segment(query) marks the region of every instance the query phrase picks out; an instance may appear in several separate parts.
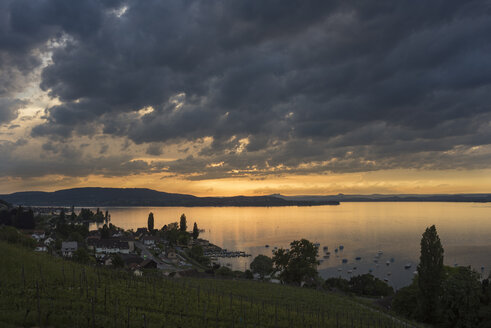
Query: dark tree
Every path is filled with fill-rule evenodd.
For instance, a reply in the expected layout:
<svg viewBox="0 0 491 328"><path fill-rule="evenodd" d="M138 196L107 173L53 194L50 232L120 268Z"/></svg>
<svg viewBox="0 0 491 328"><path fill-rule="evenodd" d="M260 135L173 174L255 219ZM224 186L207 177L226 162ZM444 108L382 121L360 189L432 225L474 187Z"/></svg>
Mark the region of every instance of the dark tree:
<svg viewBox="0 0 491 328"><path fill-rule="evenodd" d="M377 278L370 274L362 274L364 275L353 276L349 281L349 287L350 291L356 294L370 296L385 296L392 295L394 292L393 288L383 281Z"/></svg>
<svg viewBox="0 0 491 328"><path fill-rule="evenodd" d="M123 268L124 266L125 265L123 260L119 254L113 254L111 259L112 265L115 268Z"/></svg>
<svg viewBox="0 0 491 328"><path fill-rule="evenodd" d="M274 251L273 262L274 262L275 270L281 272L280 276L283 281L289 283L301 284L303 282L311 283L316 279L318 274L317 270L317 266L319 263L316 258L318 254L318 247L306 239L303 239L299 241L293 241L290 245L290 250L286 250L282 248Z"/></svg>
<svg viewBox="0 0 491 328"><path fill-rule="evenodd" d="M33 212L31 208L29 208L26 212L20 205L15 213L15 217L13 219L14 226L20 229L34 229L35 227L35 221Z"/></svg>
<svg viewBox="0 0 491 328"><path fill-rule="evenodd" d="M420 319L425 322L437 322L439 318L441 309L441 304L440 300L442 283L444 270L443 263L444 250L434 224L423 233L421 241L421 248L420 263L418 266L418 284L420 296L419 307Z"/></svg>
<svg viewBox="0 0 491 328"><path fill-rule="evenodd" d="M182 214L180 218L180 230L185 232L187 229L187 220L185 214Z"/></svg>
<svg viewBox="0 0 491 328"><path fill-rule="evenodd" d="M107 224L104 224L101 230L101 239L106 239L110 238L110 230Z"/></svg>
<svg viewBox="0 0 491 328"><path fill-rule="evenodd" d="M272 272L273 268L273 261L270 257L263 255L259 255L254 258L254 259L250 265L250 267L253 273L258 273L263 279L265 275L271 274L270 273Z"/></svg>
<svg viewBox="0 0 491 328"><path fill-rule="evenodd" d="M80 263L86 264L90 262L91 260L89 254L85 248L78 248L74 253L72 259L73 260Z"/></svg>
<svg viewBox="0 0 491 328"><path fill-rule="evenodd" d="M443 314L442 320L445 327L477 327L479 324L479 316L480 300L482 289L479 274L468 267L460 267L452 269L451 273L445 280L442 285L443 294L442 296Z"/></svg>
<svg viewBox="0 0 491 328"><path fill-rule="evenodd" d="M150 212L148 218L148 228L149 232L152 232L154 229L154 216L152 212Z"/></svg>
<svg viewBox="0 0 491 328"><path fill-rule="evenodd" d="M194 222L193 230L192 235L193 239L196 240L198 238L199 234L199 230L196 222Z"/></svg>

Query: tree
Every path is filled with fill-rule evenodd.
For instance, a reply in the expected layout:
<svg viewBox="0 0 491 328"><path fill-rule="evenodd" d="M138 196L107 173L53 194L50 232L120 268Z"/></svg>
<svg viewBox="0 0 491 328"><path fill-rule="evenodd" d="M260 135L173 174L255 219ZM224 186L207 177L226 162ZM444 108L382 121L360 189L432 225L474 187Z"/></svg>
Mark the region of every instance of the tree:
<svg viewBox="0 0 491 328"><path fill-rule="evenodd" d="M199 230L196 222L194 222L193 230L192 235L193 239L196 240L198 238L199 234Z"/></svg>
<svg viewBox="0 0 491 328"><path fill-rule="evenodd" d="M459 267L453 269L451 274L445 280L442 285L442 297L443 315L442 320L445 326L460 327L474 327L478 326L479 320L479 315L480 299L482 288L479 274L468 267Z"/></svg>
<svg viewBox="0 0 491 328"><path fill-rule="evenodd" d="M101 239L106 239L110 238L110 230L107 224L104 224L101 230Z"/></svg>
<svg viewBox="0 0 491 328"><path fill-rule="evenodd" d="M251 263L250 266L252 272L254 273L258 273L263 279L265 275L271 274L270 273L272 272L273 268L273 261L270 257L263 255L257 255Z"/></svg>
<svg viewBox="0 0 491 328"><path fill-rule="evenodd" d="M275 270L280 272L280 277L284 282L291 283L300 284L303 282L312 282L316 279L318 274L317 270L317 266L319 263L316 258L318 254L318 247L306 239L302 239L299 241L293 241L290 245L290 249L286 250L282 248L274 251L273 262L274 262Z"/></svg>
<svg viewBox="0 0 491 328"><path fill-rule="evenodd" d="M90 258L89 254L85 248L78 248L73 254L72 260L76 261L77 262L85 264L89 263L91 259Z"/></svg>
<svg viewBox="0 0 491 328"><path fill-rule="evenodd" d="M167 229L165 232L165 237L169 242L170 244L175 245L177 244L178 239L180 231L179 231L177 222L174 222L167 225Z"/></svg>
<svg viewBox="0 0 491 328"><path fill-rule="evenodd" d="M188 233L187 232L179 231L178 233L177 240L178 244L183 245L188 245L189 241L190 238Z"/></svg>
<svg viewBox="0 0 491 328"><path fill-rule="evenodd" d="M111 258L111 262L113 267L116 268L123 268L124 266L125 265L123 260L119 254L113 254Z"/></svg>
<svg viewBox="0 0 491 328"><path fill-rule="evenodd" d="M418 266L418 283L420 298L418 303L420 320L427 322L437 322L440 314L441 306L440 302L441 288L444 270L443 263L444 250L434 224L423 233L421 241L421 249L420 262Z"/></svg>
<svg viewBox="0 0 491 328"><path fill-rule="evenodd" d="M148 228L149 232L152 232L154 229L154 216L152 212L150 212L148 218L147 225L148 223Z"/></svg>
<svg viewBox="0 0 491 328"><path fill-rule="evenodd" d="M180 218L180 230L185 232L187 228L187 220L185 214L182 214Z"/></svg>
<svg viewBox="0 0 491 328"><path fill-rule="evenodd" d="M204 255L203 249L202 247L197 245L193 245L187 252L190 257L195 260L201 264L205 266L208 266L210 263L210 258L205 256Z"/></svg>
<svg viewBox="0 0 491 328"><path fill-rule="evenodd" d="M349 281L349 290L354 293L359 295L376 296L388 296L393 294L394 292L393 288L388 285L383 281L377 278L370 274L362 274L364 275L353 276Z"/></svg>

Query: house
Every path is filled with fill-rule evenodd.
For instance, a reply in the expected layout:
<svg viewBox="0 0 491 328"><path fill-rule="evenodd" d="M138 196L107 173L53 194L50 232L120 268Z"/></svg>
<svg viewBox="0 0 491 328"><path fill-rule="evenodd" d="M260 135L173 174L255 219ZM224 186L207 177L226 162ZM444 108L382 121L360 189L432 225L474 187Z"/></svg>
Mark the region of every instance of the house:
<svg viewBox="0 0 491 328"><path fill-rule="evenodd" d="M136 255L128 254L122 254L120 255L126 267L130 267L130 269L132 265L137 265L143 262L143 260L140 256Z"/></svg>
<svg viewBox="0 0 491 328"><path fill-rule="evenodd" d="M140 268L145 269L155 269L157 268L157 264L154 260L148 259L147 259L140 263Z"/></svg>
<svg viewBox="0 0 491 328"><path fill-rule="evenodd" d="M119 238L120 241L127 242L129 247L129 251L132 252L135 250L134 244L135 240L134 237L130 236L124 236Z"/></svg>
<svg viewBox="0 0 491 328"><path fill-rule="evenodd" d="M139 238L140 238L148 233L148 229L146 228L138 228L135 233L135 236Z"/></svg>
<svg viewBox="0 0 491 328"><path fill-rule="evenodd" d="M177 259L177 256L174 250L169 250L167 253L167 258L172 260Z"/></svg>
<svg viewBox="0 0 491 328"><path fill-rule="evenodd" d="M47 252L48 250L46 245L45 245L41 242L39 242L35 249L34 250L34 251L39 252Z"/></svg>
<svg viewBox="0 0 491 328"><path fill-rule="evenodd" d="M45 232L46 231L40 230L36 230L31 233L31 237L39 241L45 238L46 237Z"/></svg>
<svg viewBox="0 0 491 328"><path fill-rule="evenodd" d="M72 257L74 252L77 251L78 247L78 243L75 241L70 241L66 242L62 242L62 248L61 246L62 255L66 257Z"/></svg>
<svg viewBox="0 0 491 328"><path fill-rule="evenodd" d="M25 229L20 230L25 234L28 235L37 241L39 241L45 238L46 236L46 234L44 230Z"/></svg>
<svg viewBox="0 0 491 328"><path fill-rule="evenodd" d="M159 239L158 237L152 236L144 236L142 239L144 245L148 246L152 246L156 244Z"/></svg>
<svg viewBox="0 0 491 328"><path fill-rule="evenodd" d="M116 253L129 254L130 252L130 248L128 242L122 241L118 239L87 239L88 249L95 250L96 254L112 254Z"/></svg>
<svg viewBox="0 0 491 328"><path fill-rule="evenodd" d="M44 240L44 245L46 246L50 246L48 245L54 244L55 240L53 238L49 237Z"/></svg>

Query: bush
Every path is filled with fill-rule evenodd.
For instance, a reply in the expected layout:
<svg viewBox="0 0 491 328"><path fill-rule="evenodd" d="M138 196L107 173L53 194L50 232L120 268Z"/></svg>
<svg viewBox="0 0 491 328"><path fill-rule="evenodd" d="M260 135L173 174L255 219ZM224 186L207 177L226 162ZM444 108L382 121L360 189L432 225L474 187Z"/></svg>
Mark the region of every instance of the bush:
<svg viewBox="0 0 491 328"><path fill-rule="evenodd" d="M419 291L417 283L413 281L411 285L402 288L398 290L393 299L392 304L392 309L396 312L406 317L411 318L415 318L417 315L418 305Z"/></svg>
<svg viewBox="0 0 491 328"><path fill-rule="evenodd" d="M358 276L352 277L349 282L349 290L354 293L359 295L370 296L388 296L393 294L394 292L393 288L388 285L383 281L377 278L370 274L364 274Z"/></svg>
<svg viewBox="0 0 491 328"><path fill-rule="evenodd" d="M216 270L215 271L215 275L223 277L233 277L234 275L234 273L230 268L222 266Z"/></svg>
<svg viewBox="0 0 491 328"><path fill-rule="evenodd" d="M325 288L332 290L335 289L347 292L349 291L349 285L348 280L340 278L330 278L326 280L324 284Z"/></svg>
<svg viewBox="0 0 491 328"><path fill-rule="evenodd" d="M12 244L19 244L25 247L27 247L33 249L36 247L36 241L33 239L20 233L18 230L12 227L8 226L1 226L0 229L0 239Z"/></svg>

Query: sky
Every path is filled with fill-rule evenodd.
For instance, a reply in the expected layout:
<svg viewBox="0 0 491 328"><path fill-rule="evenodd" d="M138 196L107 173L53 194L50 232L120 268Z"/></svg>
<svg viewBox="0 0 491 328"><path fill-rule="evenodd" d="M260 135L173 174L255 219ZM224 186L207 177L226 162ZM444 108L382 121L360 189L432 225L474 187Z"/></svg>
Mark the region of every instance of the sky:
<svg viewBox="0 0 491 328"><path fill-rule="evenodd" d="M491 1L422 1L406 0L354 1L142 0L0 0L0 193L33 190L51 191L65 188L90 186L113 187L141 187L206 196L286 194L455 193L491 193Z"/></svg>

